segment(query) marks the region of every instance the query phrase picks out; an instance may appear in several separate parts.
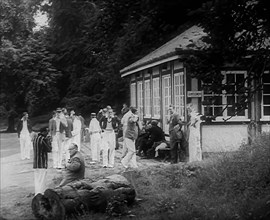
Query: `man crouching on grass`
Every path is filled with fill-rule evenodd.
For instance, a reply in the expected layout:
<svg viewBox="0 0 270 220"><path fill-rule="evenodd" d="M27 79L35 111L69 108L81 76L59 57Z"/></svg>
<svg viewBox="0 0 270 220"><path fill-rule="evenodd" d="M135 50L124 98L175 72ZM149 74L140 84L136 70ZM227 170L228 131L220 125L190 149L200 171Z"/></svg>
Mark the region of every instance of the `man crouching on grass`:
<svg viewBox="0 0 270 220"><path fill-rule="evenodd" d="M85 175L85 164L84 159L82 155L78 150L78 146L74 143L72 143L69 147L68 149L70 154L70 158L68 161L66 165L66 168L64 173L64 177L60 184L59 183L58 187L61 187L68 184L69 183L78 180L83 179Z"/></svg>

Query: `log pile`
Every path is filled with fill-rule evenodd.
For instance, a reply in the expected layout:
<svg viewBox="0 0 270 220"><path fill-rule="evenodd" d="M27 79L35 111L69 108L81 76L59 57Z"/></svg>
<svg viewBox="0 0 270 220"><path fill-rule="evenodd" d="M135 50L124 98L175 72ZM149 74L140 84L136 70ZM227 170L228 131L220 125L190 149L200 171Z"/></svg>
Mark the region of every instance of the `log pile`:
<svg viewBox="0 0 270 220"><path fill-rule="evenodd" d="M32 201L32 209L33 213L37 219L54 220L63 220L70 216L84 215L91 211L98 212L106 212L109 206L111 208L111 204L115 202L129 205L133 203L135 199L136 193L133 187L125 177L116 174L111 176L104 178L94 182L90 180L86 179L74 182L62 187L60 187L53 189L47 189L42 196L42 194L37 194Z"/></svg>

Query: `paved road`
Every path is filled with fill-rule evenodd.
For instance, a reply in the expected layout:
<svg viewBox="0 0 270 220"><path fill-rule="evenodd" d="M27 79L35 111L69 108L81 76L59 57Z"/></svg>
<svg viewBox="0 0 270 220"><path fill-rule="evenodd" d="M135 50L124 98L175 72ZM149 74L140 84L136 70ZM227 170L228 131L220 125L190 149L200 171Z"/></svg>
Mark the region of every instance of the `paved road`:
<svg viewBox="0 0 270 220"><path fill-rule="evenodd" d="M19 140L17 136L17 133L0 133L0 158L2 158L16 154L20 152Z"/></svg>

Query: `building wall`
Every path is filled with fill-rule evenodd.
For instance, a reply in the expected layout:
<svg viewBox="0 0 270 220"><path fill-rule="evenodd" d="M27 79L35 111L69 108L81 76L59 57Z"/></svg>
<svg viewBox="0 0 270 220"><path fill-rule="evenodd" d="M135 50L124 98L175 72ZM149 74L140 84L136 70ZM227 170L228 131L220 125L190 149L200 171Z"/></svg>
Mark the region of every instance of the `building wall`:
<svg viewBox="0 0 270 220"><path fill-rule="evenodd" d="M202 85L197 79L191 78L189 73L186 73L183 63L178 60L173 60L133 74L130 78L131 94L131 104L137 106L140 114L140 119L150 120L154 119L159 120L160 125L168 135L168 127L166 120L169 116L167 111L169 104L174 104L178 113L187 119L186 114L186 103L192 103L198 113L207 115L202 101L210 95L204 92ZM251 108L248 110L246 109L243 114L231 118L225 123L226 119L230 117L229 113L226 108L222 115L218 115L214 121L209 124L203 123L201 130L201 140L203 152L216 152L233 151L238 150L242 143L248 143L248 125L251 119L248 115L248 112L252 113ZM266 84L263 95L264 101L262 108L267 113L261 116L264 122L261 127L261 132L270 132L270 120L268 107L270 106L269 102L270 92L270 78ZM222 95L222 103L211 104L212 113L221 108L226 100L226 96ZM244 75L247 71L227 71L223 73L237 77ZM255 104L259 105L260 103Z"/></svg>
<svg viewBox="0 0 270 220"><path fill-rule="evenodd" d="M264 132L270 133L270 124L262 124L261 127L261 131Z"/></svg>
<svg viewBox="0 0 270 220"><path fill-rule="evenodd" d="M241 144L248 143L248 125L246 124L214 124L212 125L202 125L201 131L202 137L201 136L202 148L203 152L218 152L233 151L238 150L241 145Z"/></svg>

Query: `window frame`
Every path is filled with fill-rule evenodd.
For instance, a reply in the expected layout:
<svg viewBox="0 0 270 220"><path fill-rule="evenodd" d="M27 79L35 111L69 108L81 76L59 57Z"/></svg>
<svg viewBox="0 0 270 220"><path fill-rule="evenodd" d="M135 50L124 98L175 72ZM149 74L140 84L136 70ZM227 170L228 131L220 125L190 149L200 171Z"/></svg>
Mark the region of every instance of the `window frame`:
<svg viewBox="0 0 270 220"><path fill-rule="evenodd" d="M137 96L136 91L136 82L132 83L130 85L130 106L132 106L136 107L136 100Z"/></svg>
<svg viewBox="0 0 270 220"><path fill-rule="evenodd" d="M261 121L269 121L270 119L270 115L265 115L264 112L264 108L265 106L270 107L270 104L264 104L264 96L267 95L265 96L270 96L270 93L264 94L264 85L266 85L270 86L270 82L263 82L263 78L261 79L262 81L262 86L261 101L262 99L261 104ZM270 71L268 70L263 72L265 73L263 74L270 74Z"/></svg>
<svg viewBox="0 0 270 220"><path fill-rule="evenodd" d="M161 109L160 100L161 100L160 93L160 77L156 77L152 79L153 91L153 118L158 119L160 119L161 115Z"/></svg>
<svg viewBox="0 0 270 220"><path fill-rule="evenodd" d="M162 76L162 94L163 110L162 108L163 114L163 129L165 133L168 133L169 131L169 127L166 121L169 117L169 114L168 109L170 104L173 104L171 103L172 99L172 79L171 74L167 74ZM167 85L165 90L165 82L168 78L168 81L169 85ZM168 94L165 93L166 89L167 89ZM166 106L166 97L168 102Z"/></svg>
<svg viewBox="0 0 270 220"><path fill-rule="evenodd" d="M180 72L178 73L174 73L173 77L174 81L174 104L176 112L181 116L185 117L185 83L184 72ZM176 77L179 77L179 84L176 84ZM177 104L178 101L177 100L179 97L179 107ZM177 95L176 91L179 91L179 94Z"/></svg>
<svg viewBox="0 0 270 220"><path fill-rule="evenodd" d="M206 96L212 97L214 96L219 97L220 95L221 99L221 104L211 104L211 106L213 114L214 116L214 112L215 108L219 108L222 107L222 111L224 108L224 112L223 110L222 115L216 117L216 121L223 121L229 119L229 121L250 121L250 119L248 117L248 108L244 110L244 114L243 116L239 115L232 116L228 115L228 106L229 108L228 101L228 97L229 97L233 96L236 100L238 95L239 94L234 94L226 93L225 89L224 91L223 89L222 94L214 94L212 91L211 95L208 95L205 91L203 88L204 84L207 84L202 82L202 102L204 101ZM244 80L247 76L247 71L245 70L228 70L224 71L221 71L221 74L225 75L222 81L222 84L225 85L227 84L227 78L229 74L234 74L236 78L236 74L244 74ZM207 106L202 103L202 114L205 115L205 108ZM245 82L245 86L247 86L247 82Z"/></svg>
<svg viewBox="0 0 270 220"><path fill-rule="evenodd" d="M146 79L148 80L144 80L144 118L151 118L151 83L150 79Z"/></svg>
<svg viewBox="0 0 270 220"><path fill-rule="evenodd" d="M143 91L144 87L143 89L143 81L138 81L137 84L137 108L140 120L143 120L144 110L143 111L144 106L144 102Z"/></svg>

